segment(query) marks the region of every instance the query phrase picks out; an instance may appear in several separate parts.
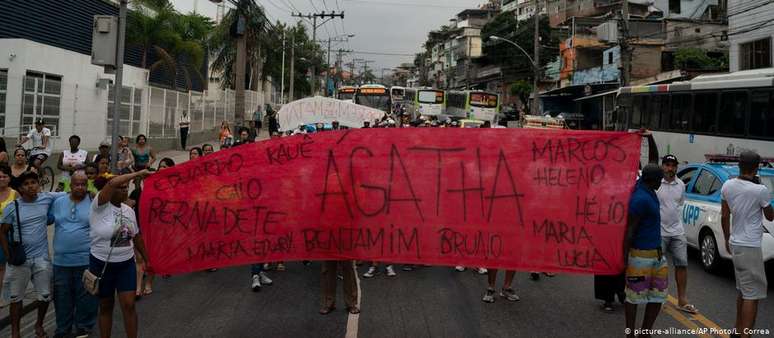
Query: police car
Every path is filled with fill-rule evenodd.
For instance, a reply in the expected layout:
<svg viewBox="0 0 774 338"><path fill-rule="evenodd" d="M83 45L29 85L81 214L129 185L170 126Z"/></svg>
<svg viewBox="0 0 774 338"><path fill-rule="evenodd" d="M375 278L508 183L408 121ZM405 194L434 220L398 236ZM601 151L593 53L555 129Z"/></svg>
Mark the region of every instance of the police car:
<svg viewBox="0 0 774 338"><path fill-rule="evenodd" d="M726 249L721 223L721 188L724 182L739 175L738 166L726 164L735 161L735 156L711 155L705 155L709 162L705 163L697 163L684 166L678 170L677 175L685 184L686 190L686 198L682 213L682 219L684 224L687 241L690 246L699 249L704 270L713 271L719 266L720 258L731 259L731 255ZM763 236L762 247L764 261L774 260L774 222L770 222L763 218L765 232ZM758 175L763 183L771 193L772 203L774 203L774 169L768 168L760 168Z"/></svg>

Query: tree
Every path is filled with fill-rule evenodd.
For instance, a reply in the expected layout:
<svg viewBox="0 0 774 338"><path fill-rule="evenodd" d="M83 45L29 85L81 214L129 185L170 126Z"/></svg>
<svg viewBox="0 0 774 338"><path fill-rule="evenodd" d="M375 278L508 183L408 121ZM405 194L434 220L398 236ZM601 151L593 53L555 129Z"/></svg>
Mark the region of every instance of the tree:
<svg viewBox="0 0 774 338"><path fill-rule="evenodd" d="M725 55L719 58L714 58L709 56L706 51L698 48L681 48L676 51L674 55L674 61L675 65L678 69L689 70L713 70L728 69L728 59Z"/></svg>
<svg viewBox="0 0 774 338"><path fill-rule="evenodd" d="M242 1L238 9L232 9L227 12L220 24L216 26L209 40L209 46L213 49L214 59L212 65L212 71L221 74L221 88L237 88L235 81L237 38L233 33L240 13L245 18L245 27L244 38L246 42L247 62L252 76L256 77L260 73L263 62L261 50L264 46L267 35L265 30L266 20L263 8L251 1ZM238 85L244 89L248 83Z"/></svg>
<svg viewBox="0 0 774 338"><path fill-rule="evenodd" d="M529 97L533 90L532 84L524 80L518 80L511 84L510 91L511 96L517 96L520 100L522 104L526 105L528 101Z"/></svg>
<svg viewBox="0 0 774 338"><path fill-rule="evenodd" d="M208 18L194 14L180 15L168 0L140 0L133 2L133 9L128 12L126 33L127 45L139 48L141 53L141 67L152 72L164 65L171 79L170 85L174 88L178 72L182 71L186 81L187 90L192 87L192 77L196 74L202 83L206 82L205 77L201 74L200 69L204 61L204 42L211 29L212 24ZM148 66L149 56L153 53L159 60Z"/></svg>

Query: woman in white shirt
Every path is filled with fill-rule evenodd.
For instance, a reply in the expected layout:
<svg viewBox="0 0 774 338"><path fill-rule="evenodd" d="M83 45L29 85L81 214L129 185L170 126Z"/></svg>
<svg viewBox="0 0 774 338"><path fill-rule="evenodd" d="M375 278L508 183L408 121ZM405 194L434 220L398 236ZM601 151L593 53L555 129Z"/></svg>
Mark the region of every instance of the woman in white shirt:
<svg viewBox="0 0 774 338"><path fill-rule="evenodd" d="M134 173L114 177L106 182L104 180L98 183L96 188L101 189L92 202L90 220L91 229L90 272L101 278L99 285L98 296L100 301L99 310L99 325L101 338L111 336L113 311L116 291L123 314L126 336L132 338L137 337L137 316L135 306L136 277L135 256L135 247L148 268L150 263L137 223L137 219L133 209L124 203L128 199L128 183L136 178L148 176L149 171L143 170ZM102 271L107 261L107 268Z"/></svg>

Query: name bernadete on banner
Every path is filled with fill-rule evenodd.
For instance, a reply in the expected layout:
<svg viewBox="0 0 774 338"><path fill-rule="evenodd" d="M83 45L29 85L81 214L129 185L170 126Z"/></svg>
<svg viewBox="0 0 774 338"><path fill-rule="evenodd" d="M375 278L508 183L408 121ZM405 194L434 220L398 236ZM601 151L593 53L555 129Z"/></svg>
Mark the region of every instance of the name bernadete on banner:
<svg viewBox="0 0 774 338"><path fill-rule="evenodd" d="M175 274L211 268L272 261L353 259L382 262L475 266L516 270L613 274L623 270L622 242L626 224L628 200L634 184L640 149L640 135L632 133L511 129L369 129L327 132L274 139L224 150L148 176L141 200L141 227L152 265L156 273Z"/></svg>

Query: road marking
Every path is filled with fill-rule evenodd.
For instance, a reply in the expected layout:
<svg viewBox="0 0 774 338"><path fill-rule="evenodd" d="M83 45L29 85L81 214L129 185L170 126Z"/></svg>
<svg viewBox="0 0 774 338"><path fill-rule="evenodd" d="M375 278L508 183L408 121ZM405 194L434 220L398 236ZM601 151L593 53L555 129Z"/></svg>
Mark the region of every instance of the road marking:
<svg viewBox="0 0 774 338"><path fill-rule="evenodd" d="M680 311L670 306L665 306L663 309L665 313L671 316L679 322L689 329L699 330L700 327L681 314ZM707 338L713 337L713 335L705 334L697 334L697 336Z"/></svg>
<svg viewBox="0 0 774 338"><path fill-rule="evenodd" d="M347 327L345 338L357 338L358 336L359 318L359 314L351 314L351 312L348 316ZM356 282L357 288L357 307L361 308L362 295L359 276L356 266L353 266L355 273ZM354 260L350 263L354 265Z"/></svg>
<svg viewBox="0 0 774 338"><path fill-rule="evenodd" d="M721 330L720 326L700 313L692 314L685 313L678 309L678 300L670 294L667 299L672 306L665 306L665 312L669 314L674 318L689 328L697 328L695 321L699 322L707 328L713 328L720 332ZM717 334L715 335L723 338L728 338L729 336L725 334Z"/></svg>

